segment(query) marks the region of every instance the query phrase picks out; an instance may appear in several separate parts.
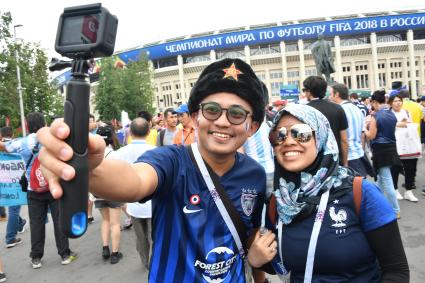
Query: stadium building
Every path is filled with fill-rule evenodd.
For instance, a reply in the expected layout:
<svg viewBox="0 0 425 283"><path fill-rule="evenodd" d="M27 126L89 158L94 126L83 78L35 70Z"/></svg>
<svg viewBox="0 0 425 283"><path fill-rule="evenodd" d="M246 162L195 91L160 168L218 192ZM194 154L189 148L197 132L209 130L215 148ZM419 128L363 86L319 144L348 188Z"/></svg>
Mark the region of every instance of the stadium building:
<svg viewBox="0 0 425 283"><path fill-rule="evenodd" d="M250 63L258 76L268 87L271 101L279 99L286 89L302 89L300 85L305 78L316 73L315 64L310 50L312 45L317 39L319 34L323 34L325 38L332 46L336 71L332 76L335 81L344 83L351 89L362 91L373 91L377 89L391 89L393 81L400 81L410 89L413 97L425 95L425 9L419 10L381 12L297 20L226 29L183 36L149 44L121 52L116 52L117 60L123 65L131 60L135 60L144 52L149 56L154 74L155 105L158 111L186 102L193 86L201 71L211 62L225 58L240 58ZM67 72L57 78L58 85L64 85L71 74Z"/></svg>

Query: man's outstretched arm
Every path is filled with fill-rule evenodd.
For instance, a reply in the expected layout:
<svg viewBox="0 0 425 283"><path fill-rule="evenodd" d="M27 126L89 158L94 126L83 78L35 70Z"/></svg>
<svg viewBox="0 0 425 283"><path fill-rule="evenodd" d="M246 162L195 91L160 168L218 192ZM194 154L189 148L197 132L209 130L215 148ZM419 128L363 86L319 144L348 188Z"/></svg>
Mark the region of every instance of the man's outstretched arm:
<svg viewBox="0 0 425 283"><path fill-rule="evenodd" d="M113 200L122 201L136 201L151 195L156 189L158 182L158 177L154 168L149 165L144 163L131 165L125 162L117 160L104 160L105 143L101 137L96 135L89 135L88 146L89 178L90 190L96 195ZM74 168L65 163L72 158L73 152L70 146L63 141L69 136L69 127L61 120L56 120L50 127L44 127L37 132L37 137L42 146L39 157L43 174L49 183L49 187L53 197L58 198L62 197L62 189L59 182L60 178L67 181L72 180L75 176L75 172Z"/></svg>

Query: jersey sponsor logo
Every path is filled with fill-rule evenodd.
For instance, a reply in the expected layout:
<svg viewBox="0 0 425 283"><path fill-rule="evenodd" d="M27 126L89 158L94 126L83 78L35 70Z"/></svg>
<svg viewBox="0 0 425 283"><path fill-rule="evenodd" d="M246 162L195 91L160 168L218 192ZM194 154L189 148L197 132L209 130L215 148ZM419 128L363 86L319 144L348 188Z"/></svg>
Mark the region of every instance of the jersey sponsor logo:
<svg viewBox="0 0 425 283"><path fill-rule="evenodd" d="M254 189L242 189L241 200L241 204L243 211L246 216L250 216L254 210L255 205L257 196L256 190Z"/></svg>
<svg viewBox="0 0 425 283"><path fill-rule="evenodd" d="M226 280L226 278L230 276L230 270L233 264L236 260L238 255L237 255L230 249L226 247L216 247L208 252L204 260L195 260L194 266L200 270L205 281L211 283L220 283Z"/></svg>
<svg viewBox="0 0 425 283"><path fill-rule="evenodd" d="M183 207L183 212L186 214L190 214L195 213L203 210L201 209L192 209L188 208L187 204L186 206Z"/></svg>
<svg viewBox="0 0 425 283"><path fill-rule="evenodd" d="M190 214L202 211L202 209L196 208L192 208L189 206L196 206L200 203L201 199L199 195L197 194L192 194L189 199L190 205L187 205L183 207L183 212L186 214Z"/></svg>

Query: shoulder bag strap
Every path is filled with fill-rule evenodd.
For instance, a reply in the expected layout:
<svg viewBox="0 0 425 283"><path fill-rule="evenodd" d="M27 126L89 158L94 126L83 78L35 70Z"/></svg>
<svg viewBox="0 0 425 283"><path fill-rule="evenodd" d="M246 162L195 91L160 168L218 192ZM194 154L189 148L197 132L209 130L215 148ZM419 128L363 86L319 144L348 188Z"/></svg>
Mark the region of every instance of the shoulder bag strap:
<svg viewBox="0 0 425 283"><path fill-rule="evenodd" d="M25 171L26 171L31 163L32 160L35 154L38 153L39 149L39 143L36 143L36 145L34 147L31 152L32 152L30 157L26 164L25 169ZM25 174L25 172L23 173Z"/></svg>
<svg viewBox="0 0 425 283"><path fill-rule="evenodd" d="M203 160L197 147L197 143L185 146L193 163L201 174L219 211L230 231L234 239L241 255L243 259L247 253L247 249L246 245L247 241L247 236L245 226L238 212L233 205L219 181L219 177L215 173Z"/></svg>
<svg viewBox="0 0 425 283"><path fill-rule="evenodd" d="M166 129L162 129L164 130L161 130L159 134L160 136L160 146L163 146L164 144L164 138Z"/></svg>
<svg viewBox="0 0 425 283"><path fill-rule="evenodd" d="M30 164L33 158L34 154L34 153L33 151L29 159L26 164L25 169L26 170Z"/></svg>
<svg viewBox="0 0 425 283"><path fill-rule="evenodd" d="M353 183L353 195L355 207L356 214L359 216L360 216L360 211L362 195L362 183L363 177L359 176L358 176L354 178Z"/></svg>

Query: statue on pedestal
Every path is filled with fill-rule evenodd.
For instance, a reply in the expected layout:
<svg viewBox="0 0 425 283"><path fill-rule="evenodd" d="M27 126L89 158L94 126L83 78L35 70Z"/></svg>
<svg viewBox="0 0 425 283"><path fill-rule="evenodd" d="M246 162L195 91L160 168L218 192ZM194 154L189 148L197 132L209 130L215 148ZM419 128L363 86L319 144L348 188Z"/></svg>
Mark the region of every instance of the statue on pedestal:
<svg viewBox="0 0 425 283"><path fill-rule="evenodd" d="M330 43L324 40L323 34L319 34L317 41L312 44L311 52L315 61L316 68L318 77L324 74L327 82L331 84L332 80L329 74L335 73L335 68L333 62L333 58Z"/></svg>

